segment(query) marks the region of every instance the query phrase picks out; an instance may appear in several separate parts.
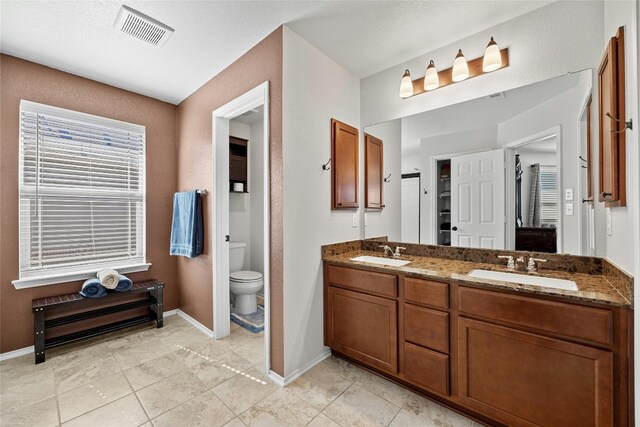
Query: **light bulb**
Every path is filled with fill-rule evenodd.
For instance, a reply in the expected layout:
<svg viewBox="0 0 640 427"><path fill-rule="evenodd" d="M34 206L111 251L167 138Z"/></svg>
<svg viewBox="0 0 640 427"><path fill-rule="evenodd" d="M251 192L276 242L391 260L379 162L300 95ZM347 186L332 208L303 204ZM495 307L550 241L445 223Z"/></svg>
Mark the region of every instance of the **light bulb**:
<svg viewBox="0 0 640 427"><path fill-rule="evenodd" d="M460 49L455 59L453 64L452 75L452 80L455 82L459 82L464 80L469 77L469 71L467 63L461 49Z"/></svg>
<svg viewBox="0 0 640 427"><path fill-rule="evenodd" d="M435 67L433 60L431 60L426 70L424 80L424 89L428 91L436 89L439 87L439 79L437 70Z"/></svg>
<svg viewBox="0 0 640 427"><path fill-rule="evenodd" d="M494 71L502 67L502 60L500 50L498 46L493 37L492 37L486 48L483 59L483 72L489 72Z"/></svg>
<svg viewBox="0 0 640 427"><path fill-rule="evenodd" d="M412 82L409 70L407 69L404 74L402 78L399 93L400 98L406 98L413 95L413 82Z"/></svg>

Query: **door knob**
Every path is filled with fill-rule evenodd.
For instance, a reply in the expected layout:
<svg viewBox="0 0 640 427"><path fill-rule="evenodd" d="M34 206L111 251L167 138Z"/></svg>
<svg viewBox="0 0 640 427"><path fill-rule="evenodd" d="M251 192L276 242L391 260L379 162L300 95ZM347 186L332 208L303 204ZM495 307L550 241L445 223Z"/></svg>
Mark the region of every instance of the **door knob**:
<svg viewBox="0 0 640 427"><path fill-rule="evenodd" d="M457 231L458 228L455 226L454 226L450 229L453 231Z"/></svg>

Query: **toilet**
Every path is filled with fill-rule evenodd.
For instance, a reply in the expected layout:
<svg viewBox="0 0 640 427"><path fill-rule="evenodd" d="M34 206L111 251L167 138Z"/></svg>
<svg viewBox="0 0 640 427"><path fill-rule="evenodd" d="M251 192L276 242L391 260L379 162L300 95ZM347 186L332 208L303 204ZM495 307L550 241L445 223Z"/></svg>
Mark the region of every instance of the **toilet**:
<svg viewBox="0 0 640 427"><path fill-rule="evenodd" d="M234 309L236 313L244 315L257 312L257 299L256 295L263 287L263 277L262 273L251 271L243 271L242 268L244 260L244 256L247 244L239 242L230 242L229 257L229 280L230 292L234 295L235 299Z"/></svg>

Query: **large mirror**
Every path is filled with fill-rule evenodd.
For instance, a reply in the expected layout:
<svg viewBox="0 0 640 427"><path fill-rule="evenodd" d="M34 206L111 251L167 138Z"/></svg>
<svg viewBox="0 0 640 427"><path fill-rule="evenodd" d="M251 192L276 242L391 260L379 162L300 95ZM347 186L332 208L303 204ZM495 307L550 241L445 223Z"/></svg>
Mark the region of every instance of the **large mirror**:
<svg viewBox="0 0 640 427"><path fill-rule="evenodd" d="M384 176L390 178L383 184L385 209L365 211L365 238L387 236L391 241L470 247L533 251L582 255L600 255L604 253L605 210L590 199L588 175L593 173L595 160L589 157L589 104L592 88L592 71L585 70L482 98L366 127L364 132L384 141Z"/></svg>

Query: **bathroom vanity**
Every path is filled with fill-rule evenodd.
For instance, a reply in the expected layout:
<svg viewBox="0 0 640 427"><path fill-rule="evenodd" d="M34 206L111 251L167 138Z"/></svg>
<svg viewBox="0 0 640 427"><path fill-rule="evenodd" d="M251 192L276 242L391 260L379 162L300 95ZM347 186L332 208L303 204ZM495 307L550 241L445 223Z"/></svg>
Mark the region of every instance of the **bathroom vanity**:
<svg viewBox="0 0 640 427"><path fill-rule="evenodd" d="M325 343L334 353L490 425L531 426L624 426L633 424L632 397L632 279L607 261L596 258L549 254L519 253L537 258L546 257L545 269L537 272L512 272L498 256L511 253L500 251L388 243L408 247L400 258L386 257L392 261L410 261L402 265L386 265L377 241L356 241L323 247ZM525 284L468 275L474 271L522 274ZM367 262L352 260L362 256L378 257ZM554 287L556 283L576 283L563 289Z"/></svg>

